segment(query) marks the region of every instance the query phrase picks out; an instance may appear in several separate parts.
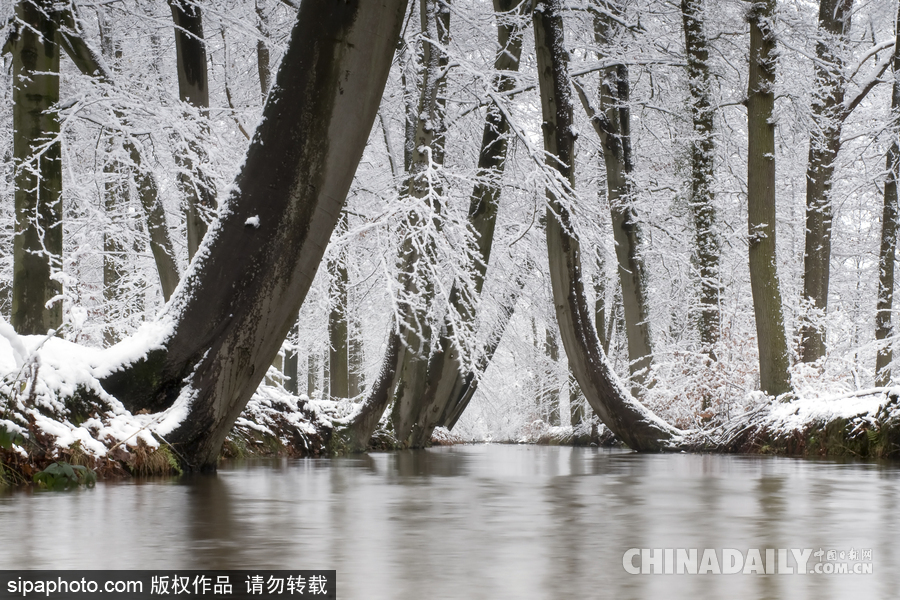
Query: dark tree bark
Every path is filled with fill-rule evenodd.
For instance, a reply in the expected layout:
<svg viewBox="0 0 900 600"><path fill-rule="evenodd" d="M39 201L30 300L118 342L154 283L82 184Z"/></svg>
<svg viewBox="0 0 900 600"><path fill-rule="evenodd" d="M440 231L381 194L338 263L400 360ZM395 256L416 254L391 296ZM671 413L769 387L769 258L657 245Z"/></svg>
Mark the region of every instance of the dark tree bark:
<svg viewBox="0 0 900 600"><path fill-rule="evenodd" d="M176 57L180 100L200 109L204 115L209 107L209 97L206 47L203 30L201 7L187 0L168 0L175 26ZM215 210L215 192L212 183L203 170L206 154L202 147L193 140L188 140L187 150L175 153L180 169L178 183L186 203L188 255L192 260L208 228L207 222Z"/></svg>
<svg viewBox="0 0 900 600"><path fill-rule="evenodd" d="M544 384L541 405L550 426L557 426L561 425L560 412L560 397L559 360L559 348L553 327L549 324L545 329L545 337L543 346L544 356L547 361L548 366L544 373Z"/></svg>
<svg viewBox="0 0 900 600"><path fill-rule="evenodd" d="M879 257L879 286L875 329L876 339L879 343L876 361L876 386L888 386L891 380L891 371L893 338L892 310L894 287L895 256L897 247L897 235L900 228L898 209L898 171L900 167L900 147L898 121L900 117L900 8L898 8L895 30L896 38L892 60L893 83L892 88L892 113L893 125L889 130L891 134L891 140L886 159L887 176L885 180L880 252Z"/></svg>
<svg viewBox="0 0 900 600"><path fill-rule="evenodd" d="M361 328L358 314L355 314L350 317L350 324L354 326L350 328L349 339L349 396L354 399L362 394L365 388L364 361L364 350L362 340L360 334Z"/></svg>
<svg viewBox="0 0 900 600"><path fill-rule="evenodd" d="M547 236L548 255L554 306L563 344L573 373L587 400L606 426L635 451L658 451L678 443L680 432L663 421L630 396L617 377L603 351L593 326L594 313L587 300L582 273L580 244L571 225L572 217L557 195L559 191L548 187ZM571 189L574 179L574 136L570 79L568 71L568 55L565 49L560 0L538 0L533 11L535 40L543 119L542 127L548 168L555 169Z"/></svg>
<svg viewBox="0 0 900 600"><path fill-rule="evenodd" d="M328 266L328 270L331 276L331 286L329 295L333 305L329 314L328 326L329 348L329 395L333 398L344 399L350 397L349 347L348 292L349 281L346 260L346 249L342 248L341 252ZM345 233L347 229L347 213L343 212L334 233L339 235Z"/></svg>
<svg viewBox="0 0 900 600"><path fill-rule="evenodd" d="M62 325L62 301L56 298L62 293L62 285L52 276L62 268L63 234L61 145L59 116L53 106L59 102L59 47L57 43L58 15L53 2L46 0L20 0L16 5L16 20L13 31L3 50L10 50L13 58L13 154L15 166L15 231L11 323L19 334L43 334Z"/></svg>
<svg viewBox="0 0 900 600"><path fill-rule="evenodd" d="M133 411L173 409L181 417L165 435L190 471L213 471L223 441L279 350L305 297L341 211L379 105L405 9L405 0L353 0L345 2L304 2L300 8L290 42L241 170L208 235L207 252L199 253L160 320L168 327L144 357L105 377L102 385Z"/></svg>
<svg viewBox="0 0 900 600"><path fill-rule="evenodd" d="M283 372L286 378L284 385L285 390L298 396L300 392L299 379L299 359L296 344L285 352ZM298 324L296 320L291 330L290 338L296 343L298 336Z"/></svg>
<svg viewBox="0 0 900 600"><path fill-rule="evenodd" d="M750 280L756 321L760 369L760 386L765 393L775 397L791 391L788 349L782 310L782 300L777 273L776 252L775 127L773 119L775 72L776 64L774 22L775 0L755 0L748 14L750 26L750 57L747 110L748 114L748 220Z"/></svg>
<svg viewBox="0 0 900 600"><path fill-rule="evenodd" d="M720 243L716 230L716 214L712 187L714 174L714 110L711 103L711 91L709 73L709 48L701 16L702 0L681 0L682 11L694 137L691 141L691 191L689 203L693 216L695 231L695 253L698 275L700 310L697 321L702 352L715 359L714 348L719 338L719 299L721 288L719 276Z"/></svg>
<svg viewBox="0 0 900 600"><path fill-rule="evenodd" d="M842 45L850 28L852 0L820 0L818 23L821 36L816 45L816 89L812 105L813 126L811 130L806 178L806 225L804 267L804 296L809 304L808 309L816 313L803 321L800 331L800 358L805 362L814 362L825 355L826 330L820 320L826 314L830 271L832 212L831 191L837 155L840 148L842 124L845 117Z"/></svg>

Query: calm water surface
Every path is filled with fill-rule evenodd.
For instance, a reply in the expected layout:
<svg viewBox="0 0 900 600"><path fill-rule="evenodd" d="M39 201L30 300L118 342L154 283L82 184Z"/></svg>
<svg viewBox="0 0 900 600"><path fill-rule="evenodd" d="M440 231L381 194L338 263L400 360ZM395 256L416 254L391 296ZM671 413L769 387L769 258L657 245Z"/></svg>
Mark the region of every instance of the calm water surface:
<svg viewBox="0 0 900 600"><path fill-rule="evenodd" d="M698 598L896 598L900 587L900 465L893 463L840 463L757 457L682 455L655 456L594 449L487 445L368 455L354 458L288 461L225 465L217 477L172 481L112 483L70 493L19 491L0 496L0 530L5 541L0 568L228 569L232 568L337 569L339 599ZM622 566L623 553L630 548L671 548L724 549L773 548L872 549L873 575L629 575Z"/></svg>

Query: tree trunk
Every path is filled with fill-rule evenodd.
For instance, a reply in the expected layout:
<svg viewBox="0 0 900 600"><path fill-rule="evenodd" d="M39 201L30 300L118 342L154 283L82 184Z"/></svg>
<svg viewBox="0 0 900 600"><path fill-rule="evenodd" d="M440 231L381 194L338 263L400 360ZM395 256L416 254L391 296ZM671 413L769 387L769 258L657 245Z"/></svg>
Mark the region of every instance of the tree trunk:
<svg viewBox="0 0 900 600"><path fill-rule="evenodd" d="M362 394L365 388L364 365L364 350L361 335L361 329L358 314L354 314L350 319L350 323L354 326L350 329L349 338L349 397L355 398Z"/></svg>
<svg viewBox="0 0 900 600"><path fill-rule="evenodd" d="M476 236L477 257L472 266L474 273L474 289L467 290L454 281L449 297L451 308L459 316L463 326L473 326L476 319L476 306L482 290L491 252L501 191L501 183L507 155L509 124L500 107L491 102L486 113L478 165L479 183L474 187L470 200L468 220ZM416 410L414 431L407 442L412 447L423 447L429 444L434 428L443 421L449 406L457 404L462 386L471 387L478 384L464 384L468 376L464 371L459 351L453 341L455 335L454 324L447 318L440 336L440 349L429 369L428 385L422 394ZM523 30L500 20L497 30L499 51L495 59L494 68L499 73L493 87L499 94L513 89L516 83L511 74L518 71L521 53ZM494 0L495 13L521 13L529 8L529 3L522 0ZM477 378L478 372L470 380Z"/></svg>
<svg viewBox="0 0 900 600"><path fill-rule="evenodd" d="M544 354L548 366L544 373L544 392L542 400L542 409L550 426L557 426L561 425L560 414L560 390L559 367L559 350L555 333L549 323L545 329Z"/></svg>
<svg viewBox="0 0 900 600"><path fill-rule="evenodd" d="M711 102L708 43L701 18L701 0L681 0L686 51L694 137L691 141L691 188L689 204L692 212L695 228L695 252L699 283L700 310L697 321L700 338L701 351L715 360L714 348L719 338L719 299L721 287L719 276L720 244L716 230L716 214L712 187L714 174L714 112Z"/></svg>
<svg viewBox="0 0 900 600"><path fill-rule="evenodd" d="M891 142L886 159L887 176L885 181L879 266L880 275L875 328L876 339L879 343L876 360L876 386L885 387L889 385L891 380L892 348L893 344L892 305L894 286L895 257L898 231L900 227L898 211L898 170L900 166L900 148L898 122L900 118L900 6L898 11L895 29L896 37L892 62L893 81L892 90L892 115L893 123L890 129Z"/></svg>
<svg viewBox="0 0 900 600"><path fill-rule="evenodd" d="M579 388L576 380L569 369L568 377L569 389L570 421L570 425L574 428L582 424L585 420L585 413L584 404L581 400L580 388Z"/></svg>
<svg viewBox="0 0 900 600"><path fill-rule="evenodd" d="M310 348L307 358L307 395L309 398L313 398L316 391L319 390L319 357L316 350Z"/></svg>
<svg viewBox="0 0 900 600"><path fill-rule="evenodd" d="M776 57L775 52L775 34L773 28L775 0L758 0L751 7L748 17L750 25L750 59L748 89L748 223L750 280L756 321L760 369L760 387L767 395L778 396L791 391L788 350L776 264L776 211L774 122L773 117Z"/></svg>
<svg viewBox="0 0 900 600"><path fill-rule="evenodd" d="M284 368L283 372L286 379L284 386L285 390L295 395L299 395L300 391L299 382L299 359L297 345L297 341L299 332L298 327L298 323L296 319L291 329L290 338L293 342L293 346L288 348L285 352L284 364Z"/></svg>
<svg viewBox="0 0 900 600"><path fill-rule="evenodd" d="M800 358L805 362L814 362L825 356L826 331L823 322L827 307L830 267L832 216L833 212L831 196L836 157L840 148L844 108L843 62L841 45L851 24L851 9L853 0L821 0L818 20L820 37L816 45L816 89L812 104L812 120L806 176L806 225L804 267L804 298L808 301L807 311L813 313L804 318L800 330Z"/></svg>
<svg viewBox="0 0 900 600"><path fill-rule="evenodd" d="M614 306L612 311L607 310L606 294L607 289L605 261L599 248L596 251L596 262L597 274L594 280L595 303L594 307L595 323L595 328L603 350L605 355L609 356L609 349L615 323L614 314Z"/></svg>
<svg viewBox="0 0 900 600"><path fill-rule="evenodd" d="M432 350L432 327L427 314L427 308L434 299L433 283L424 263L431 260L433 242L416 231L425 226L417 213L411 211L408 216L410 235L402 246L403 264L401 271L401 285L406 293L420 298L417 303L421 308L407 309L402 326L403 339L398 356L394 399L391 417L395 435L400 444L415 446L416 423L425 392L435 374L429 363L433 361ZM443 49L449 44L449 8L443 8L438 0L420 0L420 14L423 39L423 69L416 123L405 192L408 196L425 200L435 213L439 213L442 190L436 188L425 175L431 164L442 166L444 155L444 93L448 58ZM428 40L437 40L437 45ZM412 236L420 236L415 241Z"/></svg>
<svg viewBox="0 0 900 600"><path fill-rule="evenodd" d="M348 338L349 334L348 282L348 271L346 263L346 249L342 248L339 254L329 266L328 270L331 276L331 287L329 295L332 306L329 315L328 327L329 339L329 393L331 398L344 399L350 397L349 348ZM340 235L347 231L347 213L343 212L334 233Z"/></svg>
<svg viewBox="0 0 900 600"><path fill-rule="evenodd" d="M291 39L245 160L208 236L207 251L198 255L160 319L163 331L144 357L105 377L103 386L133 411L171 409L171 420L161 423L159 433L176 447L187 471L213 471L224 439L273 360L294 321L317 270L359 162L381 98L405 9L405 0L351 1L337 3L305 2L301 5Z"/></svg>
<svg viewBox="0 0 900 600"><path fill-rule="evenodd" d="M638 395L646 383L652 360L652 346L644 265L640 253L641 233L634 207L633 163L630 134L629 79L627 65L617 63L602 70L599 94L600 108L604 116L604 127L600 129L607 179L608 193L623 302L631 379L635 384L631 392ZM594 16L595 40L600 50L608 48L620 24L608 12L601 12ZM619 6L612 2L607 5L613 12L620 12ZM605 59L600 51L600 60Z"/></svg>
<svg viewBox="0 0 900 600"><path fill-rule="evenodd" d="M16 6L17 25L8 42L13 58L13 152L15 164L15 199L16 231L14 241L14 257L11 323L19 334L45 334L51 329L58 329L62 323L62 285L52 277L62 269L63 233L61 144L59 139L60 125L55 105L59 100L59 47L56 41L58 25L54 3L47 0L20 0Z"/></svg>
<svg viewBox="0 0 900 600"><path fill-rule="evenodd" d="M108 347L120 341L116 328L108 322L113 318L123 316L115 314L113 306L121 300L121 281L123 276L126 251L120 239L122 230L126 228L125 221L124 207L128 199L128 192L124 180L121 163L117 161L109 161L104 166L106 181L104 187L104 206L107 222L104 233L103 276L103 290L106 319L107 323L103 330L104 345ZM118 139L111 142L116 144Z"/></svg>
<svg viewBox="0 0 900 600"><path fill-rule="evenodd" d="M680 440L680 432L663 421L630 396L614 372L601 347L593 325L593 312L587 301L582 277L580 244L571 226L571 216L552 188L548 187L547 240L550 273L554 305L564 347L573 373L587 400L608 428L634 450L655 451L671 447ZM533 14L535 40L543 119L542 127L547 168L556 170L569 187L569 194L574 180L574 134L571 95L571 84L568 72L568 55L565 49L560 0L537 0Z"/></svg>
<svg viewBox="0 0 900 600"><path fill-rule="evenodd" d="M206 114L209 107L207 60L206 47L203 30L201 8L188 0L168 0L175 26L176 57L180 100L200 109L202 114ZM211 181L204 173L202 164L206 159L205 150L193 140L188 140L186 149L176 153L176 159L179 166L178 184L186 203L187 235L189 260L193 258L208 228L207 222L215 210L215 192Z"/></svg>
<svg viewBox="0 0 900 600"><path fill-rule="evenodd" d="M164 299L168 301L179 281L180 276L165 216L165 212L152 171L143 167L141 155L137 142L126 136L123 142L124 149L131 159L139 199L145 215L151 250L156 264ZM58 31L58 42L82 74L113 84L113 74L106 66L101 56L86 43L74 14L67 8L62 11L60 19L62 26ZM122 113L117 113L118 118L123 118Z"/></svg>
<svg viewBox="0 0 900 600"><path fill-rule="evenodd" d="M268 17L261 5L261 0L255 0L255 10L257 17L257 27L260 38L257 41L257 63L261 94L264 101L269 90L271 77L270 54L266 41L269 37Z"/></svg>
<svg viewBox="0 0 900 600"><path fill-rule="evenodd" d="M121 340L117 328L110 321L125 316L115 309L117 305L121 306L121 280L123 275L126 252L120 238L127 218L124 209L129 197L128 187L125 181L125 165L116 158L107 158L103 165L104 179L104 209L107 220L104 232L103 276L104 313L106 324L103 330L103 342L106 347L113 345ZM121 58L121 49L114 39L106 12L98 6L98 25L101 42L101 49L104 59L116 65ZM107 157L117 156L121 141L118 136L108 136Z"/></svg>

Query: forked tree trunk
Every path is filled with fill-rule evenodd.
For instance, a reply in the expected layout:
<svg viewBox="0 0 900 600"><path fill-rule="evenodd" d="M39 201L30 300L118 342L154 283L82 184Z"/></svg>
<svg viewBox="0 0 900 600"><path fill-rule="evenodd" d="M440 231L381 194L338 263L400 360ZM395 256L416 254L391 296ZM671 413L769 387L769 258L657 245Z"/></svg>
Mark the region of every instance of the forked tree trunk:
<svg viewBox="0 0 900 600"><path fill-rule="evenodd" d="M62 293L62 284L52 276L62 269L63 234L61 142L59 116L54 107L59 101L59 47L57 43L58 13L50 0L20 0L15 7L17 22L4 50L10 49L13 59L13 151L15 166L15 225L11 323L19 334L45 334L51 329L58 329L62 323L62 301L56 297Z"/></svg>
<svg viewBox="0 0 900 600"><path fill-rule="evenodd" d="M158 430L177 450L188 471L214 471L222 443L279 350L305 297L341 211L380 102L405 9L405 0L351 0L343 2L302 2L286 53L243 164L206 240L206 252L199 253L160 320L166 332L153 342L145 356L107 376L102 385L132 410L170 410L170 420L158 425Z"/></svg>
<svg viewBox="0 0 900 600"><path fill-rule="evenodd" d="M681 4L686 48L693 129L693 138L691 142L691 185L689 205L692 211L695 229L695 253L697 266L700 309L697 320L701 350L711 358L715 359L714 348L719 338L719 299L721 287L719 276L720 242L716 230L716 213L714 205L713 181L714 173L714 110L712 106L708 44L701 16L703 0L682 0Z"/></svg>
<svg viewBox="0 0 900 600"><path fill-rule="evenodd" d="M209 107L208 75L206 45L204 37L201 8L189 0L168 0L175 26L176 58L180 100L198 108L205 115ZM215 192L211 181L204 172L202 163L206 161L206 151L194 140L187 140L187 150L175 153L179 168L178 183L185 201L187 241L189 259L193 258L208 228L207 221L215 211Z"/></svg>
<svg viewBox="0 0 900 600"><path fill-rule="evenodd" d="M804 266L804 297L809 303L807 309L811 314L803 320L800 330L800 359L805 362L814 362L825 356L826 329L822 321L827 310L829 281L833 210L831 196L836 159L841 143L842 124L844 119L844 94L842 45L850 28L852 0L821 0L818 20L820 37L816 45L816 87L812 103L812 119L806 176L806 224Z"/></svg>
<svg viewBox="0 0 900 600"><path fill-rule="evenodd" d="M562 340L572 371L588 402L610 430L634 450L657 451L678 444L681 432L666 423L631 397L627 389L622 385L603 351L593 326L594 313L587 300L583 281L580 244L571 226L571 216L558 195L564 182L570 194L574 180L574 135L568 55L565 49L560 0L537 0L533 14L535 40L543 119L542 126L547 167L559 172L559 187L548 187L547 241L553 300Z"/></svg>
<svg viewBox="0 0 900 600"><path fill-rule="evenodd" d="M426 262L433 259L433 240L422 237L418 230L426 226L418 213L411 212L407 217L410 232L402 247L401 286L406 294L418 297L417 306L406 309L401 329L402 342L398 353L391 420L396 438L403 445L415 445L416 421L425 391L436 375L430 364L434 361L432 342L432 325L429 321L428 308L434 299L434 282L427 272ZM422 55L423 71L412 147L409 151L409 162L405 193L410 197L421 199L428 203L435 213L440 213L441 184L431 181L425 173L432 165L443 165L445 122L444 97L448 60L445 49L450 39L449 24L450 10L437 0L421 0L419 10L423 36Z"/></svg>
<svg viewBox="0 0 900 600"><path fill-rule="evenodd" d="M476 235L477 258L472 265L474 273L474 289L468 291L455 281L448 296L452 309L459 315L465 328L474 326L478 299L482 291L492 246L501 191L501 183L507 155L509 124L500 107L491 102L486 113L478 164L479 183L473 188L468 215L469 224ZM428 384L415 407L415 424L407 442L410 447L423 447L429 444L434 428L442 422L449 407L458 403L463 386L474 389L479 373L473 373L471 379L463 367L459 351L453 341L455 333L453 324L447 318L440 336L440 349L429 366ZM493 86L496 92L503 93L514 88L516 81L512 74L518 71L522 45L523 30L518 19L527 14L531 4L524 0L494 0L494 9L498 16L498 45L500 49L495 59L494 68L498 74Z"/></svg>
<svg viewBox="0 0 900 600"><path fill-rule="evenodd" d="M774 24L775 0L758 0L752 5L748 15L750 26L750 56L747 111L748 115L748 220L750 278L757 332L761 389L769 395L778 396L791 391L788 349L783 317L782 300L777 273L776 250L775 126L773 116L776 57Z"/></svg>
<svg viewBox="0 0 900 600"><path fill-rule="evenodd" d="M879 343L876 360L876 386L888 386L891 380L891 371L893 338L892 310L894 287L895 256L897 245L897 237L900 227L898 209L898 171L900 167L900 149L898 121L900 117L900 8L899 6L895 28L895 43L892 62L893 79L891 112L893 121L890 131L891 140L886 159L887 176L885 180L879 267L879 286L875 329L876 339Z"/></svg>

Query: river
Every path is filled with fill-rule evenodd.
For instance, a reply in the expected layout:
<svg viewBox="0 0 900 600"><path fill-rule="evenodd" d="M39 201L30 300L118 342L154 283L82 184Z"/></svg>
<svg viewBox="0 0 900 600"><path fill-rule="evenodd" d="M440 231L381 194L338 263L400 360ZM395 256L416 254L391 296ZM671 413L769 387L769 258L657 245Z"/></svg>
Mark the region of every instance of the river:
<svg viewBox="0 0 900 600"><path fill-rule="evenodd" d="M646 455L592 448L478 445L332 459L258 461L224 464L216 477L100 483L95 488L64 493L18 490L0 495L0 527L4 540L0 569L135 569L336 569L338 598L365 599L750 598L893 598L900 587L900 466L896 463L818 461L767 457L700 455ZM665 549L697 549L702 574L630 574L623 565L623 556L631 548L648 552L646 565L638 555L627 561L632 569L666 569ZM767 550L785 549L792 574L765 574L749 568L754 548L765 559ZM749 572L725 575L725 549L736 549ZM856 574L814 573L828 563L836 570L859 563L873 572ZM789 549L812 551L802 575ZM703 563L704 550L714 553L718 564ZM662 555L662 565L649 564Z"/></svg>

